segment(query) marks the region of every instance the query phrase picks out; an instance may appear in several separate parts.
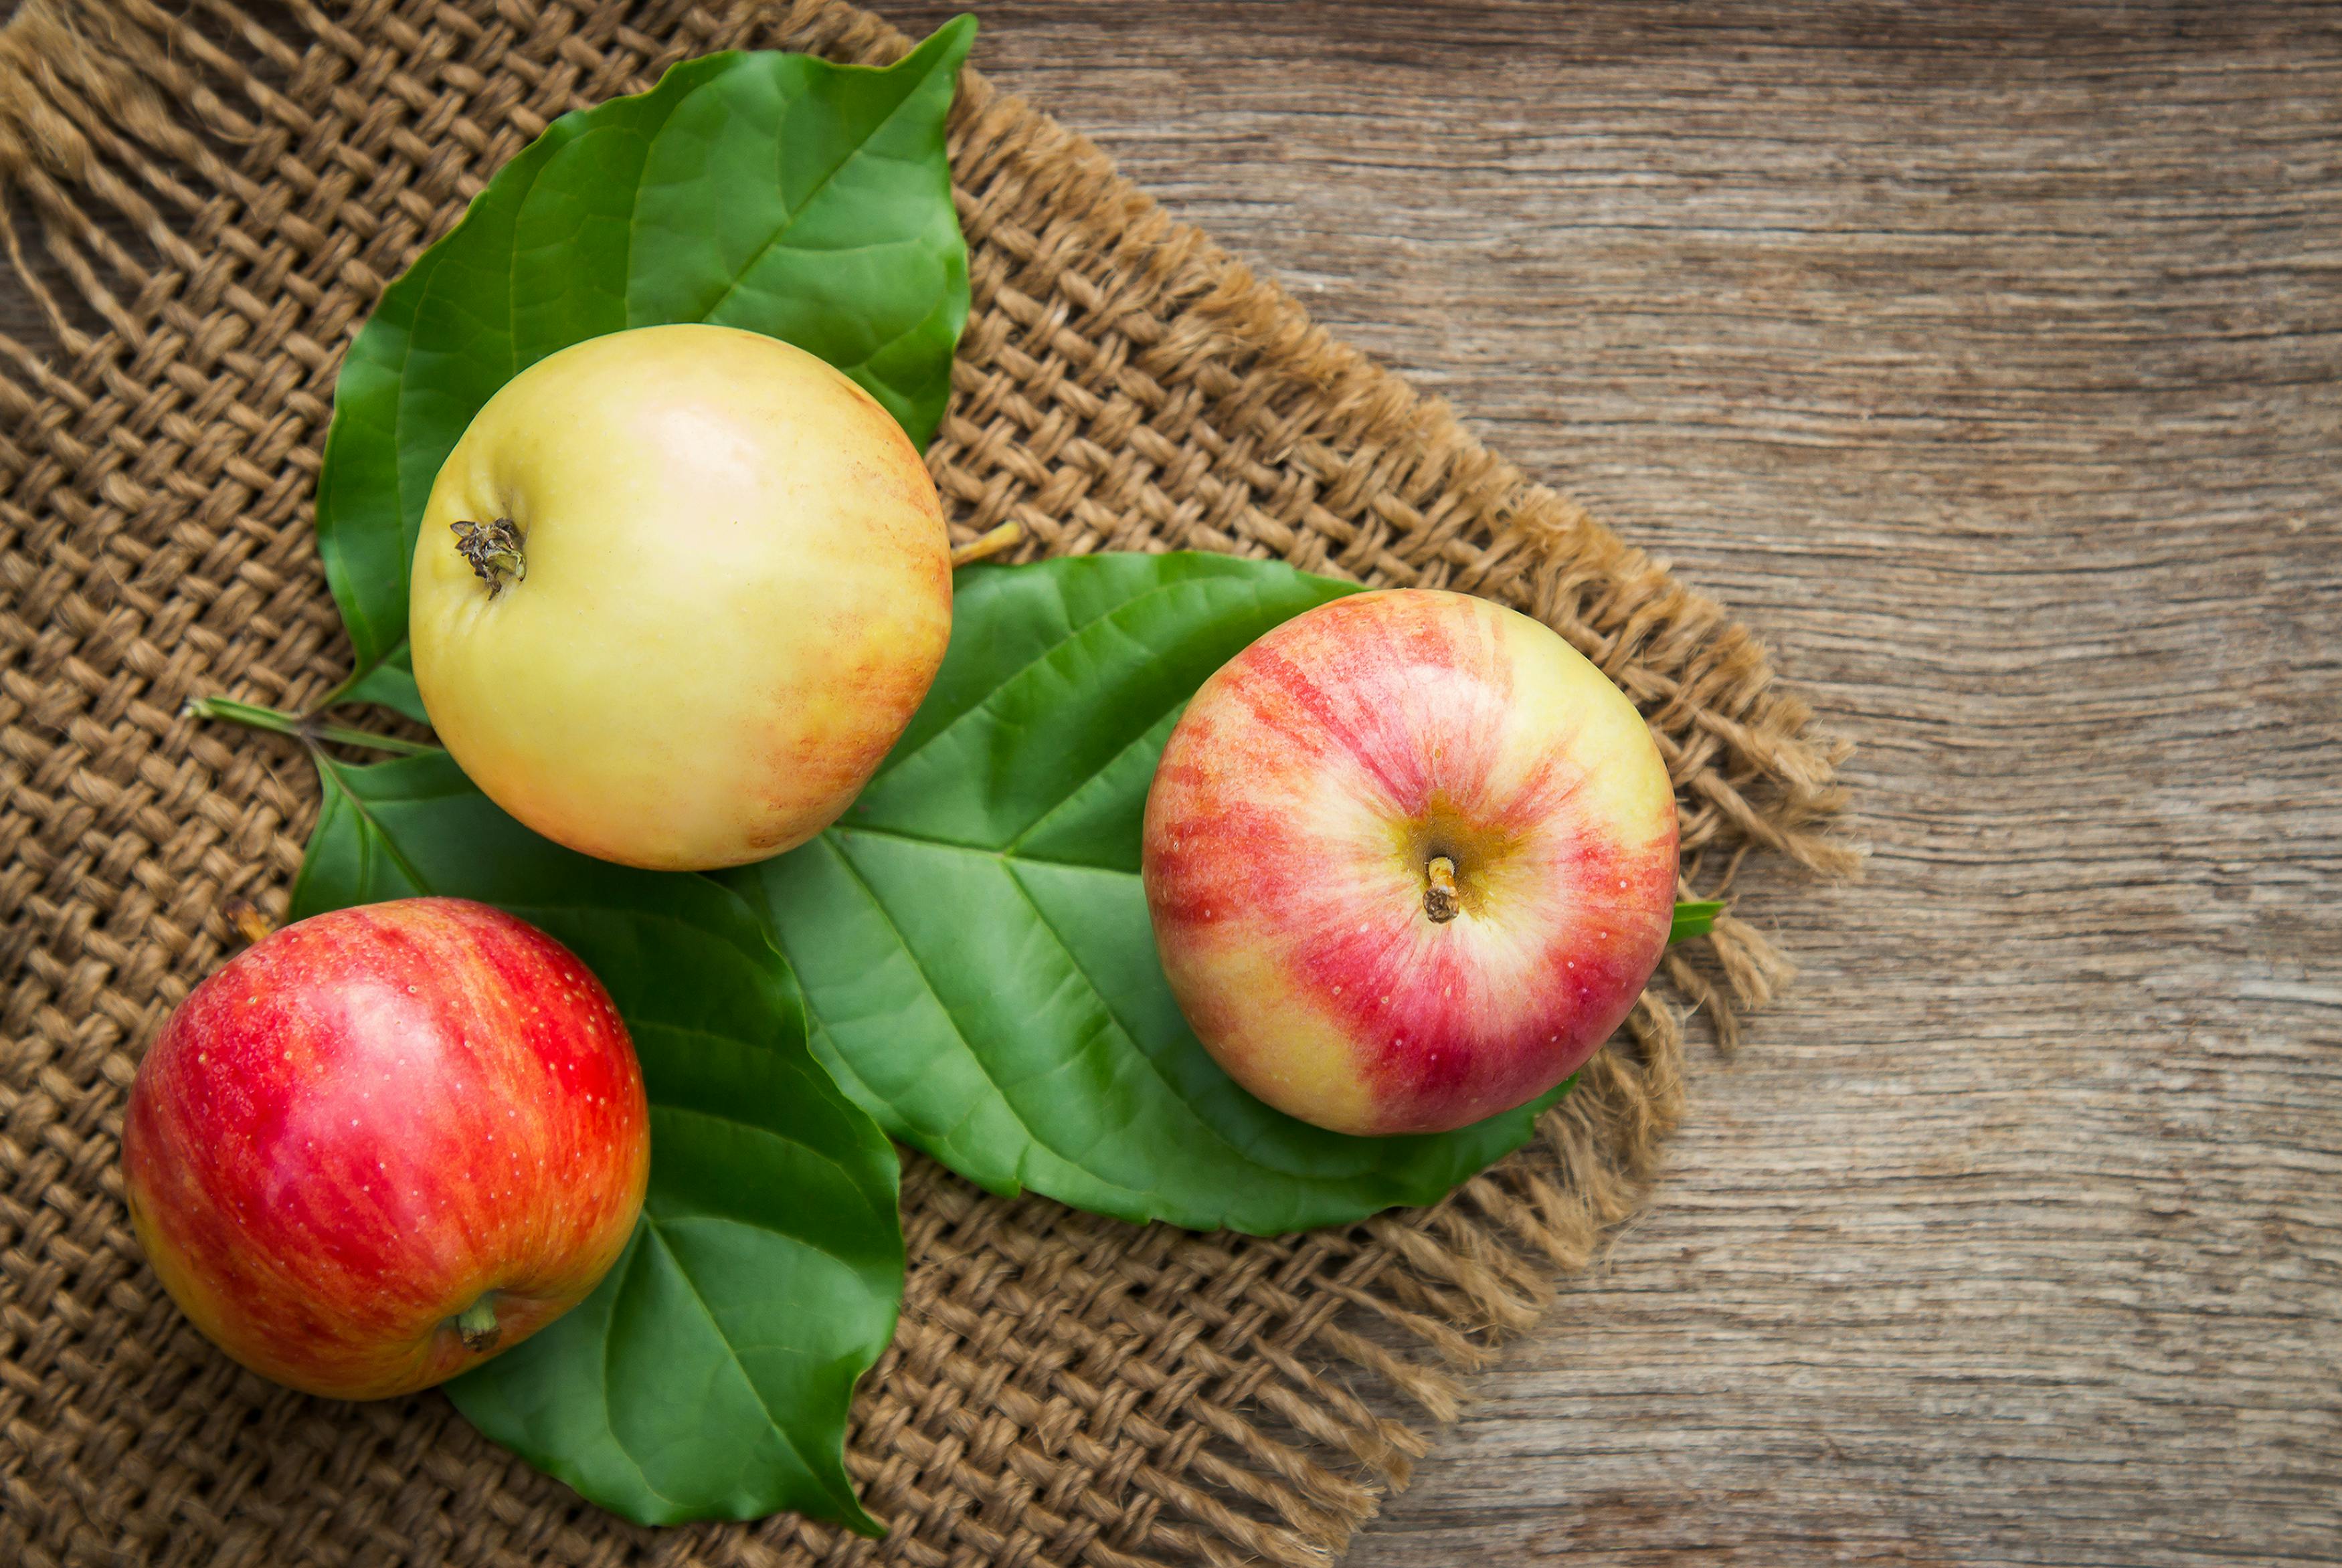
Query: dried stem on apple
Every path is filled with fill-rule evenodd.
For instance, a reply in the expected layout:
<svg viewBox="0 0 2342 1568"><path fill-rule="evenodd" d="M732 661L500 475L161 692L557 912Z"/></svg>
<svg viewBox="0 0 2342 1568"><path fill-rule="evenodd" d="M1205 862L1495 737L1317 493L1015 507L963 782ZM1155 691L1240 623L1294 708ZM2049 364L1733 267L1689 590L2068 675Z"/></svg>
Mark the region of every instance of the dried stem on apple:
<svg viewBox="0 0 2342 1568"><path fill-rule="evenodd" d="M1002 554L1022 541L1026 532L1019 523L1011 521L1001 524L966 544L954 547L951 552L950 564L956 568Z"/></svg>
<svg viewBox="0 0 2342 1568"><path fill-rule="evenodd" d="M499 518L490 522L458 521L449 525L456 537L458 551L487 586L492 600L506 587L525 579L525 562L521 534L511 518Z"/></svg>
<svg viewBox="0 0 2342 1568"><path fill-rule="evenodd" d="M1432 858L1426 867L1427 884L1423 897L1426 914L1434 923L1444 924L1456 918L1462 910L1455 876L1456 867L1453 860L1444 854Z"/></svg>
<svg viewBox="0 0 2342 1568"><path fill-rule="evenodd" d="M475 1353L484 1353L495 1347L500 1336L500 1328L495 1306L495 1292L490 1290L451 1321L465 1348Z"/></svg>
<svg viewBox="0 0 2342 1568"><path fill-rule="evenodd" d="M222 913L231 928L247 944L256 944L274 933L275 925L251 901L241 897L228 899L222 907Z"/></svg>

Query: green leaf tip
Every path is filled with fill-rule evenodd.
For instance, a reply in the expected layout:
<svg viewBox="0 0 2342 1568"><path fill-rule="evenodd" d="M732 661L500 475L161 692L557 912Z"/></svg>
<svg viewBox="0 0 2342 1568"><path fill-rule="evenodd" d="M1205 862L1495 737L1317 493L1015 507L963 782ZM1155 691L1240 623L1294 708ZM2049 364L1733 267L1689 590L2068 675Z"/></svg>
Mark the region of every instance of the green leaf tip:
<svg viewBox="0 0 2342 1568"><path fill-rule="evenodd" d="M914 56L930 50L936 51L936 63L955 71L964 65L979 31L979 19L974 12L961 12L941 24L911 52Z"/></svg>
<svg viewBox="0 0 2342 1568"><path fill-rule="evenodd" d="M1724 911L1726 904L1719 900L1678 902L1675 906L1669 939L1670 945L1710 934L1716 916Z"/></svg>

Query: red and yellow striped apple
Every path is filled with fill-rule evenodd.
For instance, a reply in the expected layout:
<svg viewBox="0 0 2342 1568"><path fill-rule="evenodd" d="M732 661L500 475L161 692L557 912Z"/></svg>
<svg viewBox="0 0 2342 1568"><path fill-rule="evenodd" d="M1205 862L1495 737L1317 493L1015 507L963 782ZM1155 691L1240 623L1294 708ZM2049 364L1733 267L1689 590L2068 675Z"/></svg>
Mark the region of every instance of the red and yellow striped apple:
<svg viewBox="0 0 2342 1568"><path fill-rule="evenodd" d="M200 1330L246 1367L297 1389L343 1399L385 1397L436 1383L523 1340L588 1294L623 1251L644 1200L649 1159L647 1102L632 1042L603 987L575 956L535 927L484 904L424 897L323 914L270 934L195 988L166 1024L133 1082L122 1144L125 1183L133 1226L165 1287Z"/></svg>
<svg viewBox="0 0 2342 1568"><path fill-rule="evenodd" d="M433 725L455 761L491 799L528 827L578 852L651 869L705 870L765 859L806 841L842 813L901 733L936 674L949 634L952 596L948 539L937 495L916 447L885 408L839 371L781 340L725 326L679 324L620 332L572 345L524 370L484 405L442 466L428 501L414 555L408 618L415 677Z"/></svg>
<svg viewBox="0 0 2342 1568"><path fill-rule="evenodd" d="M1169 738L1146 802L1143 878L1166 977L1200 1041L1239 1084L1286 1114L1346 1134L1383 1134L1453 1130L1535 1098L1576 1071L1624 1018L1666 950L1676 876L1676 820L1671 782L1634 704L1593 665L1546 625L1484 600L1451 592L1403 590L1348 595L1298 616L1263 636L1204 683Z"/></svg>

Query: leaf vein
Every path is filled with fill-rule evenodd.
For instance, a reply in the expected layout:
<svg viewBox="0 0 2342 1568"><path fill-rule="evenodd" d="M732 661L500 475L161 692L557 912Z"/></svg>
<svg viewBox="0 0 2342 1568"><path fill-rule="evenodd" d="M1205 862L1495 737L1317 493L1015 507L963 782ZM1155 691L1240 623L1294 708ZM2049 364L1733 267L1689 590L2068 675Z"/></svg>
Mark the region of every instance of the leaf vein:
<svg viewBox="0 0 2342 1568"><path fill-rule="evenodd" d="M1066 1160L1023 1115L1008 1097L983 1054L975 1049L956 1012L941 993L916 951L906 938L890 908L841 848L827 844L836 830L823 834L822 840L859 890L880 914L925 990L946 1016L962 1050L991 1087L997 1101L1025 1134L1029 1145ZM1077 1165L1095 1181L1136 1198L1153 1195L1144 1191L1124 1187Z"/></svg>
<svg viewBox="0 0 2342 1568"><path fill-rule="evenodd" d="M716 301L703 310L702 318L711 320L724 306L820 199L841 173L866 154L868 142L888 127L907 105L913 101L927 77L924 75L913 81L904 94L847 154L822 174L782 223L736 274Z"/></svg>
<svg viewBox="0 0 2342 1568"><path fill-rule="evenodd" d="M741 1359L737 1350L696 1280L663 1232L658 1221L651 1220L647 1228L673 1265L676 1274L688 1290L730 1363L766 1416L770 1428L803 1470L827 1493L829 1487L787 1429L783 1414L775 1410L764 1390Z"/></svg>
<svg viewBox="0 0 2342 1568"><path fill-rule="evenodd" d="M600 1385L605 1424L610 1433L613 1446L632 1468L646 1492L673 1507L683 1507L682 1501L669 1494L650 1480L646 1468L620 1433L611 1392L614 1385L613 1368L618 1336L606 1331L603 1337ZM629 1244L625 1274L613 1296L611 1315L616 1316L618 1301L637 1274L644 1253L640 1239L653 1228L645 1215L636 1239Z"/></svg>
<svg viewBox="0 0 2342 1568"><path fill-rule="evenodd" d="M341 774L340 766L320 752L314 753L320 774L327 778L380 844L382 853L396 866L417 894L429 894L433 886L400 851L386 830ZM365 874L365 857L370 840L365 835L360 836L362 887L372 880Z"/></svg>
<svg viewBox="0 0 2342 1568"><path fill-rule="evenodd" d="M1116 602L1096 614L1076 623L1068 616L1067 631L1028 661L999 678L981 698L952 715L948 722L923 739L916 748L888 757L873 782L886 777L904 764L925 754L928 749L966 723L989 712L1010 688L1091 631L1131 609L1188 588L1213 582L1235 579L1232 572L1225 578L1216 569L1206 575L1161 584ZM1065 598L1060 589L1059 599L1062 609Z"/></svg>

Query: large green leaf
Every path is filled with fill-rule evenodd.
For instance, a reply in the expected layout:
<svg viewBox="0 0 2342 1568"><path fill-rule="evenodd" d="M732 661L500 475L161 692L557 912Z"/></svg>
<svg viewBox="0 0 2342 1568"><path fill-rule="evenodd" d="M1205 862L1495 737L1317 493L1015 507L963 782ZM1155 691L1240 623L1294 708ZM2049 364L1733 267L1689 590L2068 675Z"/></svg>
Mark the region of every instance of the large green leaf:
<svg viewBox="0 0 2342 1568"><path fill-rule="evenodd" d="M365 767L318 758L325 802L294 894L292 914L420 894L460 894L496 904L546 930L578 954L609 988L637 1044L651 1107L653 1160L645 1213L625 1255L589 1299L529 1340L446 1386L453 1400L481 1430L603 1506L644 1523L758 1516L788 1507L871 1529L843 1469L843 1432L853 1387L891 1339L904 1278L895 1152L869 1117L843 1098L807 1052L802 997L752 909L707 878L636 872L575 855L528 833L482 796L442 753Z"/></svg>
<svg viewBox="0 0 2342 1568"><path fill-rule="evenodd" d="M1227 1079L1189 1031L1161 973L1138 874L1143 804L1161 748L1186 702L1209 673L1272 626L1353 586L1229 556L1108 554L959 574L949 654L929 697L873 782L842 823L792 854L725 875L765 912L806 991L816 1055L886 1130L996 1192L1029 1189L1116 1217L1268 1233L1352 1220L1392 1205L1430 1202L1527 1137L1547 1098L1448 1135L1362 1139L1319 1130L1271 1110Z"/></svg>
<svg viewBox="0 0 2342 1568"><path fill-rule="evenodd" d="M976 24L959 17L895 65L879 71L778 53L719 54L675 65L652 91L564 115L495 175L458 225L386 290L343 367L317 493L318 547L355 650L356 674L336 700L390 700L380 688L356 689L401 652L406 634L408 578L421 517L436 473L478 409L509 379L546 355L586 338L637 325L709 321L770 334L805 347L856 378L925 446L944 412L953 354L968 310L966 253L952 204L943 125Z"/></svg>

